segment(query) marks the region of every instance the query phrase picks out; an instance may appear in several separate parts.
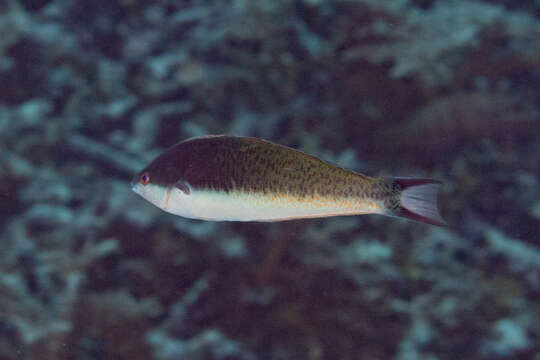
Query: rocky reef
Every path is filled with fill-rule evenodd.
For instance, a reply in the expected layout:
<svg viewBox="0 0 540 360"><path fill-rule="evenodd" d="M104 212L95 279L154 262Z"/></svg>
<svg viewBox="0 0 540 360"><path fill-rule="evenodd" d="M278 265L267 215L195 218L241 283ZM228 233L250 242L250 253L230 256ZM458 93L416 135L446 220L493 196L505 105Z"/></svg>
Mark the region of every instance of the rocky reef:
<svg viewBox="0 0 540 360"><path fill-rule="evenodd" d="M228 0L90 1L0 0L0 359L103 359L220 360L477 359L540 359L540 10L539 1L323 0ZM166 214L135 195L128 187L132 174L167 147L187 137L219 133L256 136L297 148L339 165L372 175L423 176L442 179L441 210L451 227L443 228L377 216L344 217L271 223L223 223L189 220Z"/></svg>

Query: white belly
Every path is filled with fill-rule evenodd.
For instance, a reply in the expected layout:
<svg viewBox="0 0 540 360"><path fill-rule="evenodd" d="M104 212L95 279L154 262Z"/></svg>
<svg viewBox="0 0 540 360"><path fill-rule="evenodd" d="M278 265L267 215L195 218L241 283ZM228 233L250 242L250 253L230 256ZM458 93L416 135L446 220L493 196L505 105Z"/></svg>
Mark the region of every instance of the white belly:
<svg viewBox="0 0 540 360"><path fill-rule="evenodd" d="M301 218L364 214L369 213L382 213L382 204L374 201L362 201L351 199L330 199L317 196L308 198L299 198L287 195L279 196L267 194L251 194L236 192L229 193L209 190L205 191L198 190L192 191L189 195L173 187L162 209L170 213L189 218L220 221L275 221Z"/></svg>

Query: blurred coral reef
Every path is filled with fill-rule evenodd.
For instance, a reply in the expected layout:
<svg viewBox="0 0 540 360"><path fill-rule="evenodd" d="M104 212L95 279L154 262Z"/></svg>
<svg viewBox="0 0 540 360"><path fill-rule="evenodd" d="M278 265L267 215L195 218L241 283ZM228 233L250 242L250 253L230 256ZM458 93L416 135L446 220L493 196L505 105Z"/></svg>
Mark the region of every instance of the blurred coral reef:
<svg viewBox="0 0 540 360"><path fill-rule="evenodd" d="M0 0L0 359L222 359L307 359L399 359L540 359L540 35L540 2L532 0L501 1L363 0L228 0L90 1ZM130 176L165 148L184 138L211 133L257 136L306 151L343 166L374 175L428 176L443 180L442 213L452 226L446 229L376 216L347 217L274 223L215 223L182 219L160 211L130 191Z"/></svg>

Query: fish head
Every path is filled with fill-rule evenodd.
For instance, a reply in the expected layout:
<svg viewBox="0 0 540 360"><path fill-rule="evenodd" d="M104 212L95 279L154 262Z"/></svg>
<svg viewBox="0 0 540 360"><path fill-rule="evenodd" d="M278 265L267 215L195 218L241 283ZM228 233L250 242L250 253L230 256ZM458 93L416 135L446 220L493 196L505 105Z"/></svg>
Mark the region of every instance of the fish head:
<svg viewBox="0 0 540 360"><path fill-rule="evenodd" d="M152 173L147 168L134 176L131 182L131 187L133 191L151 203L160 208L165 210L167 203L167 197L169 192L170 186L160 183L152 181Z"/></svg>
<svg viewBox="0 0 540 360"><path fill-rule="evenodd" d="M184 177L177 171L178 167L174 166L174 162L166 161L161 161L164 159L158 158L137 174L132 178L131 185L133 191L157 207L167 212L185 216L189 210L191 197L191 186L183 179Z"/></svg>
<svg viewBox="0 0 540 360"><path fill-rule="evenodd" d="M170 148L156 158L141 171L134 176L131 182L131 187L133 191L151 203L163 210L175 214L185 216L189 210L193 200L192 191L192 187L186 179L189 174L194 174L193 169L196 169L197 162L193 160L194 152L187 149L190 145L182 142Z"/></svg>

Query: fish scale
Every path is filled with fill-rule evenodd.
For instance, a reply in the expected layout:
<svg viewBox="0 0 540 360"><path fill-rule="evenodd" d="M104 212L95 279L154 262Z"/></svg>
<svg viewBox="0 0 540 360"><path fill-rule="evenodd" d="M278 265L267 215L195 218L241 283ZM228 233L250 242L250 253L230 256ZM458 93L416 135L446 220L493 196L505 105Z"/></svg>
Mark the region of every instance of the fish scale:
<svg viewBox="0 0 540 360"><path fill-rule="evenodd" d="M134 177L132 184L133 190L163 210L182 216L207 220L274 221L303 218L374 213L402 217L438 225L445 225L437 209L437 193L440 183L430 179L370 177L329 163L309 154L264 140L255 138L220 135L193 138L179 143L168 149Z"/></svg>

